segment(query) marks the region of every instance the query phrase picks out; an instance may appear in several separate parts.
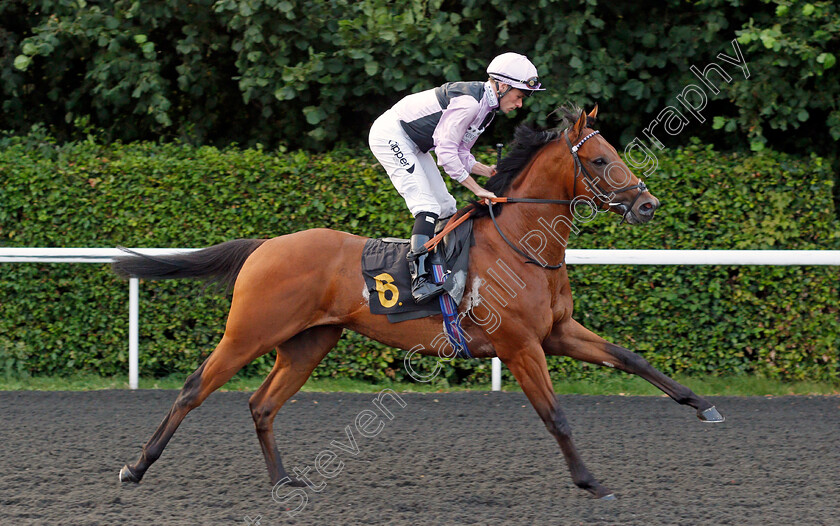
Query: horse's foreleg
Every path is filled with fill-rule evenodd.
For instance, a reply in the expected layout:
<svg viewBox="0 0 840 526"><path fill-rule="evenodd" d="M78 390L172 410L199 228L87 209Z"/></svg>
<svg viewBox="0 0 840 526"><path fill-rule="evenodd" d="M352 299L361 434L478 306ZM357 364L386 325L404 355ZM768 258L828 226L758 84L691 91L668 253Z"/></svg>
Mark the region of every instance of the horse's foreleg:
<svg viewBox="0 0 840 526"><path fill-rule="evenodd" d="M273 369L261 386L250 398L249 403L259 441L266 463L272 485L288 477L292 486L304 486L304 483L288 475L284 467L276 444L273 426L275 415L282 405L303 386L313 370L335 345L341 336L342 327L322 326L306 330L281 345L278 349L278 356Z"/></svg>
<svg viewBox="0 0 840 526"><path fill-rule="evenodd" d="M555 326L551 334L543 343L546 354L565 356L591 363L611 367L640 376L661 390L678 403L690 406L696 409L698 418L707 422L722 422L724 418L711 403L695 394L692 390L680 384L656 369L644 358L624 348L608 342L587 329L573 319L568 319Z"/></svg>
<svg viewBox="0 0 840 526"><path fill-rule="evenodd" d="M160 424L151 438L144 446L139 460L135 463L124 466L120 472L120 481L125 482L139 482L151 465L158 459L177 428L189 412L197 407L214 391L223 385L246 364L271 350L272 345L250 343L231 338L226 335L208 358L186 381L170 411Z"/></svg>
<svg viewBox="0 0 840 526"><path fill-rule="evenodd" d="M610 490L598 482L585 466L572 441L570 427L554 393L543 350L536 344L508 354L500 351L499 356L513 374L549 431L556 439L563 453L574 483L579 487L588 491L598 498L610 499L615 498Z"/></svg>

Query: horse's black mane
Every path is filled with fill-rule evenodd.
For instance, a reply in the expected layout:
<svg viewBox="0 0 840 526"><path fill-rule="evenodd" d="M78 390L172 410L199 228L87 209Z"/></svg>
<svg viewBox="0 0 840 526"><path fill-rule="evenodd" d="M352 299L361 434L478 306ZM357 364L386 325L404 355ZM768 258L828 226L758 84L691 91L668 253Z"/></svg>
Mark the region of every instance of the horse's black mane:
<svg viewBox="0 0 840 526"><path fill-rule="evenodd" d="M539 129L526 124L517 126L514 135L514 142L509 153L496 165L497 173L487 181L485 188L498 196L505 195L512 183L539 150L548 143L561 137L563 130L551 129Z"/></svg>
<svg viewBox="0 0 840 526"><path fill-rule="evenodd" d="M497 173L486 183L485 188L498 196L505 195L516 178L539 150L548 143L561 137L564 131L576 123L582 110L574 106L561 106L551 113L560 116L560 122L557 127L548 129L541 129L525 124L518 126L515 131L514 140L509 154L502 158L497 167ZM487 215L486 207L481 206L473 213L473 217ZM595 124L595 118L587 116L587 127L593 128Z"/></svg>
<svg viewBox="0 0 840 526"><path fill-rule="evenodd" d="M561 137L564 131L576 123L582 110L576 107L561 106L552 113L560 115L560 123L557 127L549 129L540 129L524 124L517 127L514 136L514 141L509 154L502 159L497 166L497 173L488 182L485 188L499 196L505 195L512 183L539 150L548 143ZM587 126L591 128L595 125L595 119L587 116Z"/></svg>

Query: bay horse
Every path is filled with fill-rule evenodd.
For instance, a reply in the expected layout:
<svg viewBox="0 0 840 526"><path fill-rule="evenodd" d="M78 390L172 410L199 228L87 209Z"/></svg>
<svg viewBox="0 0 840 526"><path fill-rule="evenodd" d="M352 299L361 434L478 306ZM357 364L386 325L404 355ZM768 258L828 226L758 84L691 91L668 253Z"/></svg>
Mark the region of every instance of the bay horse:
<svg viewBox="0 0 840 526"><path fill-rule="evenodd" d="M498 357L507 366L562 451L575 484L598 498L613 499L615 495L589 472L572 442L570 427L554 393L545 355L565 356L641 376L679 403L692 407L703 422L724 421L713 405L651 366L644 358L591 332L573 319L572 293L566 266L562 265L567 240L575 220L575 206L585 201L601 210L616 213L632 225L650 221L660 203L622 161L613 147L591 127L597 114L597 106L588 115L579 109L565 110L567 126L543 132L520 127L511 154L503 160L486 187L499 196L496 213L477 202L469 206L485 210L473 220L475 244L471 249L468 281L476 288L500 291L510 287L493 268L501 263L515 274L520 293L508 300L492 330L472 317L462 317L462 326L475 358ZM391 324L384 315L371 315L360 261L366 238L330 229L312 229L270 239L238 239L190 253L154 258L136 255L120 258L113 266L118 275L145 278L203 278L233 285L232 301L224 334L214 351L186 381L171 409L145 446L138 460L121 468L120 481L138 483L161 453L186 415L250 362L276 348L276 363L264 382L250 398L249 405L272 485L288 477L294 485L304 485L285 472L272 427L279 408L302 387L316 366L336 344L345 328L390 346L431 356L441 352L428 343L441 333L442 315ZM533 231L537 225L549 225L553 232L543 238L556 240L526 252L509 240ZM476 289L462 299L459 312L475 308ZM616 183L615 168L624 174Z"/></svg>

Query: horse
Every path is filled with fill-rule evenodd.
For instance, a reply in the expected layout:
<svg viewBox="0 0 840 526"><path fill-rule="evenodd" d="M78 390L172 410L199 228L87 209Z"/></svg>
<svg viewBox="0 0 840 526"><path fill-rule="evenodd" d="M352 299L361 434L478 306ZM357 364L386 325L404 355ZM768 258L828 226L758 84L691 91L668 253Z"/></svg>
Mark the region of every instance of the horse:
<svg viewBox="0 0 840 526"><path fill-rule="evenodd" d="M498 357L508 367L536 412L559 445L575 485L599 499L614 499L615 495L588 471L572 440L571 428L555 396L545 356L565 356L641 376L679 403L693 408L701 422L721 422L724 418L712 404L659 371L640 355L597 336L574 319L572 293L563 255L579 207L614 213L633 226L651 220L660 203L623 162L613 147L593 128L598 106L588 114L577 108L563 108L566 125L542 131L520 126L511 153L502 160L486 187L499 196L490 207L477 201L465 207L473 210L474 245L471 249L468 273L473 288L459 303L459 312L476 310L476 287L487 293L482 301L502 305L491 327L486 316L465 316L460 325L475 358ZM362 251L367 238L331 229L311 229L269 239L236 239L193 252L153 258L140 255L124 256L112 265L116 274L150 279L197 278L232 286L231 305L223 336L209 357L186 380L169 412L143 447L139 460L122 468L119 477L124 483L138 483L159 456L184 418L249 362L276 349L276 362L267 377L248 402L272 486L282 482L302 487L304 483L286 473L272 427L279 408L298 391L347 328L392 347L438 357L441 349L429 344L441 333L442 315L391 324L384 315L370 314L368 293L360 268ZM513 244L509 237L529 235L551 242ZM534 233L537 225L544 227L542 237ZM505 300L500 291L514 292Z"/></svg>

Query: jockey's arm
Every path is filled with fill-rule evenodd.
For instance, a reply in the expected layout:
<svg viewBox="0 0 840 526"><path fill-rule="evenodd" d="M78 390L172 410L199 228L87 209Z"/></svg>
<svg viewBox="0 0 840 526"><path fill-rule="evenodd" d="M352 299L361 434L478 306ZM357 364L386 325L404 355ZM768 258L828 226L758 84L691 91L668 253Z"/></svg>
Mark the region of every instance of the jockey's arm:
<svg viewBox="0 0 840 526"><path fill-rule="evenodd" d="M473 166L471 172L476 175L488 177L492 177L496 172L496 165L489 166L479 162L476 162Z"/></svg>
<svg viewBox="0 0 840 526"><path fill-rule="evenodd" d="M476 162L472 156L468 155L471 165L465 166L458 153L463 143L462 139L466 130L468 122L474 117L476 109L476 102L463 97L464 106L457 104L451 105L443 114L434 135L438 162L450 177L464 186L480 198L496 197L493 193L482 188L469 174L484 175L488 176L492 173L486 165Z"/></svg>
<svg viewBox="0 0 840 526"><path fill-rule="evenodd" d="M489 198L496 197L495 194L483 188L470 176L469 176L459 182L464 186L475 194L478 198Z"/></svg>

